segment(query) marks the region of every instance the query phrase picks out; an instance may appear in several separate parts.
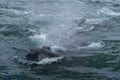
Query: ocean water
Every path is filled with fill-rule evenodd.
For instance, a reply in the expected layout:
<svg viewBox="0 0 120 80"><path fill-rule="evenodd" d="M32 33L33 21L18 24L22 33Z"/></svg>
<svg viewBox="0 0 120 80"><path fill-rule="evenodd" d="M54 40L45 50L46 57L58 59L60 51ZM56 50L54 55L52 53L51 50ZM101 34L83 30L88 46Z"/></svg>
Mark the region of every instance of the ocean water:
<svg viewBox="0 0 120 80"><path fill-rule="evenodd" d="M0 80L120 80L120 0L0 0ZM45 46L44 45L50 46L54 49L60 49L65 52L59 52L59 56L65 56L65 61L59 63L40 66L35 67L31 66L27 66L16 62L12 59L15 55L19 55L23 57L28 53L29 49L37 47Z"/></svg>

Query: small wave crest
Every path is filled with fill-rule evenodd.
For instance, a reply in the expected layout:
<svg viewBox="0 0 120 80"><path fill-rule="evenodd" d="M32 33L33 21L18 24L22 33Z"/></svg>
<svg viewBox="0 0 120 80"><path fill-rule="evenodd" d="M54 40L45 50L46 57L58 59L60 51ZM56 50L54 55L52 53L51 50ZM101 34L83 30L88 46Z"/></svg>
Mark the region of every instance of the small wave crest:
<svg viewBox="0 0 120 80"><path fill-rule="evenodd" d="M31 11L24 11L12 9L10 11L14 13L15 14L20 15L20 14L22 15L25 14L23 15L31 13Z"/></svg>
<svg viewBox="0 0 120 80"><path fill-rule="evenodd" d="M66 49L64 47L56 45L52 45L54 46L51 46L53 52L57 52L55 51L60 50L65 51Z"/></svg>
<svg viewBox="0 0 120 80"><path fill-rule="evenodd" d="M92 42L88 45L86 46L80 47L77 49L96 49L104 47L105 44L101 41L97 42Z"/></svg>
<svg viewBox="0 0 120 80"><path fill-rule="evenodd" d="M110 18L90 18L92 19L87 19L86 22L88 24L95 24L93 25L101 24L105 21L109 19Z"/></svg>
<svg viewBox="0 0 120 80"><path fill-rule="evenodd" d="M76 30L83 31L89 31L93 30L95 26L86 27L85 25L81 27L77 27Z"/></svg>
<svg viewBox="0 0 120 80"><path fill-rule="evenodd" d="M103 13L109 15L116 16L120 16L120 13L116 12L113 12L115 11L108 9L110 8L105 8L105 7L101 9L100 12L101 13Z"/></svg>
<svg viewBox="0 0 120 80"><path fill-rule="evenodd" d="M22 10L12 9L8 9L0 8L0 10L2 10L4 12L11 13L17 15L24 15L32 13L32 10Z"/></svg>
<svg viewBox="0 0 120 80"><path fill-rule="evenodd" d="M75 26L78 26L73 30L82 31L90 31L94 29L96 24L97 25L104 23L102 22L106 20L109 18L89 18L91 19L79 18L81 19L76 19L75 24L76 22Z"/></svg>

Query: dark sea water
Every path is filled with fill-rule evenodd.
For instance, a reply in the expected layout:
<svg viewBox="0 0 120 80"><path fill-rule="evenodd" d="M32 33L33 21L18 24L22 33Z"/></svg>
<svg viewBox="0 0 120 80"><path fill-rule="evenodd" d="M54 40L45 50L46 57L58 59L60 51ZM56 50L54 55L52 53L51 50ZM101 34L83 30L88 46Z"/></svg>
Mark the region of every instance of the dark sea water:
<svg viewBox="0 0 120 80"><path fill-rule="evenodd" d="M120 0L0 0L0 80L120 80ZM36 47L40 47L45 45L50 46L54 49L61 49L65 52L60 54L60 56L64 56L67 58L64 62L42 66L34 67L28 66L15 62L12 58L17 54L23 56L28 53L29 49Z"/></svg>

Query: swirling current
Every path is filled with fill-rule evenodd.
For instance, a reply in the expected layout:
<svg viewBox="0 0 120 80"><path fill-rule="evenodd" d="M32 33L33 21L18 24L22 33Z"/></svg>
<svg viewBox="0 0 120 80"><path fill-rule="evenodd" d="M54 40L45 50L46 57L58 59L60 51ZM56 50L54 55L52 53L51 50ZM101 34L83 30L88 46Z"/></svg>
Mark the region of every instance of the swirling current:
<svg viewBox="0 0 120 80"><path fill-rule="evenodd" d="M120 0L0 0L0 80L56 80L120 80ZM28 53L29 49L36 47L40 47L45 45L50 46L54 49L62 49L65 53L60 52L60 55L67 57L66 61L59 63L40 66L35 67L27 66L16 62L12 59L16 54L22 56Z"/></svg>

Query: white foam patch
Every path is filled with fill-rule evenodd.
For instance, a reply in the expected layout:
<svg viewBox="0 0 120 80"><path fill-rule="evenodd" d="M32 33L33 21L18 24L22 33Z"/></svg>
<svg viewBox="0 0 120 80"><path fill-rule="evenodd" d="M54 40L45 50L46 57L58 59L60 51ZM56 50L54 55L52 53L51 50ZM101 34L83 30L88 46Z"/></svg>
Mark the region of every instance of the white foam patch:
<svg viewBox="0 0 120 80"><path fill-rule="evenodd" d="M87 46L77 48L80 49L96 49L104 47L104 43L102 42L93 42Z"/></svg>
<svg viewBox="0 0 120 80"><path fill-rule="evenodd" d="M108 15L116 16L120 16L120 13L116 12L113 11L108 8L105 7L101 9L100 12Z"/></svg>
<svg viewBox="0 0 120 80"><path fill-rule="evenodd" d="M106 20L110 19L108 18L96 18L98 19L93 18L91 19L86 19L86 23L91 24L100 24Z"/></svg>
<svg viewBox="0 0 120 80"><path fill-rule="evenodd" d="M95 48L103 47L102 43L98 42L92 42L91 44L86 47Z"/></svg>
<svg viewBox="0 0 120 80"><path fill-rule="evenodd" d="M42 33L40 34L35 34L34 36L30 36L31 39L39 41L40 40L46 41L47 37L47 34Z"/></svg>
<svg viewBox="0 0 120 80"><path fill-rule="evenodd" d="M38 62L37 64L39 65L43 65L50 64L54 62L58 62L64 58L62 57L55 57L53 58L45 58Z"/></svg>

